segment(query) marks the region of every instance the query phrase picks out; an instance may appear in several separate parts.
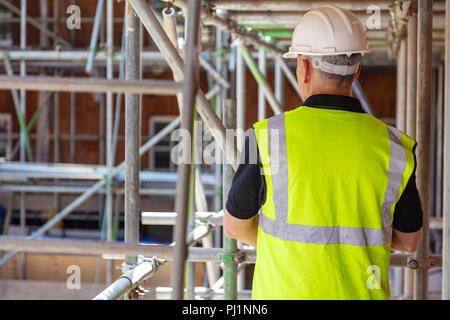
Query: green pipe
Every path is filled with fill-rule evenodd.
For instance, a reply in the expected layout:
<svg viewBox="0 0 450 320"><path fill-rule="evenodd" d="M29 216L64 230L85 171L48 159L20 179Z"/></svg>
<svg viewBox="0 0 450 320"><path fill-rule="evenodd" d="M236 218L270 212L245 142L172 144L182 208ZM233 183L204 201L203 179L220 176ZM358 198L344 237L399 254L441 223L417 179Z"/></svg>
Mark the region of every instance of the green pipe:
<svg viewBox="0 0 450 320"><path fill-rule="evenodd" d="M29 133L33 127L38 118L42 112L43 108L47 105L47 101L50 97L52 93L51 92L47 92L46 96L44 98L43 102L39 106L28 123L27 128L26 126L27 133Z"/></svg>
<svg viewBox="0 0 450 320"><path fill-rule="evenodd" d="M33 161L32 151L30 142L27 130L26 129L26 124L22 114L19 108L19 99L16 90L11 90L11 91L13 98L13 102L18 120L21 132L25 133L24 134L25 144L27 154L30 161ZM12 76L12 70L10 62L10 57L11 56L7 55L3 58L4 62L5 68L9 76Z"/></svg>
<svg viewBox="0 0 450 320"><path fill-rule="evenodd" d="M287 29L288 27L287 25L283 24L245 24L242 26L253 29L258 29L262 30L266 29Z"/></svg>
<svg viewBox="0 0 450 320"><path fill-rule="evenodd" d="M260 31L263 36L268 36L277 38L281 37L285 38L288 37L292 37L293 33L293 31L291 30L279 29L276 29L272 30L262 30Z"/></svg>
<svg viewBox="0 0 450 320"><path fill-rule="evenodd" d="M255 61L252 57L246 46L240 42L239 49L244 59L252 74L265 93L264 94L271 107L275 114L283 112L283 108L279 104L279 103L273 95L272 90L265 77L261 72L258 67Z"/></svg>
<svg viewBox="0 0 450 320"><path fill-rule="evenodd" d="M186 242L189 243L189 235L195 227L195 210L194 206L195 174L195 148L196 144L197 128L195 124L198 118L196 108L194 108L193 119L194 124L192 129L191 146L191 154L190 152L191 159L189 187L188 208L188 216L186 238ZM185 265L184 282L185 280L185 299L190 300L194 300L195 296L195 262L186 262Z"/></svg>
<svg viewBox="0 0 450 320"><path fill-rule="evenodd" d="M224 282L223 286L224 290L224 300L237 300L237 263L233 260L233 256L237 251L237 242L235 239L229 238L223 233L223 253L221 257L223 264L223 276ZM227 129L236 129L236 106L235 101L227 98L224 102L223 113L224 124ZM235 173L233 167L225 162L223 166L223 203L225 204L230 190L234 174Z"/></svg>
<svg viewBox="0 0 450 320"><path fill-rule="evenodd" d="M24 132L25 144L26 149L28 157L30 162L33 162L33 159L31 146L29 138L28 133L26 126L25 121L22 114L19 110L16 110L16 112L20 128L21 131Z"/></svg>
<svg viewBox="0 0 450 320"><path fill-rule="evenodd" d="M386 41L382 40L371 40L373 41L368 41L369 48L370 47L386 47L390 44Z"/></svg>

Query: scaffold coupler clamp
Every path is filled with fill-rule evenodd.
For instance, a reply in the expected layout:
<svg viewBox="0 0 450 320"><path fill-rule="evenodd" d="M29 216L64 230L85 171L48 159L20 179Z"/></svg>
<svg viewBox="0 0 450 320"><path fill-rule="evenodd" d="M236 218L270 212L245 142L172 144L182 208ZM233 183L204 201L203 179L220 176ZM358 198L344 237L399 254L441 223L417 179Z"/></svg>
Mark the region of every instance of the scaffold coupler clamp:
<svg viewBox="0 0 450 320"><path fill-rule="evenodd" d="M226 263L240 263L244 261L245 257L245 253L240 251L239 252L228 254L226 253L222 253L221 256L221 262Z"/></svg>
<svg viewBox="0 0 450 320"><path fill-rule="evenodd" d="M128 264L125 262L124 262L116 268L121 269L122 273L125 273L135 268L136 265L134 264Z"/></svg>
<svg viewBox="0 0 450 320"><path fill-rule="evenodd" d="M431 267L431 261L428 259L417 259L413 256L409 256L407 260L407 267L413 270L422 269L426 269Z"/></svg>
<svg viewBox="0 0 450 320"><path fill-rule="evenodd" d="M153 268L153 273L155 272L162 266L166 263L167 263L167 260L163 259L161 259L155 256L151 257L146 257L142 255L139 255L137 261L138 261L137 263L139 264L143 262L149 262L152 264Z"/></svg>

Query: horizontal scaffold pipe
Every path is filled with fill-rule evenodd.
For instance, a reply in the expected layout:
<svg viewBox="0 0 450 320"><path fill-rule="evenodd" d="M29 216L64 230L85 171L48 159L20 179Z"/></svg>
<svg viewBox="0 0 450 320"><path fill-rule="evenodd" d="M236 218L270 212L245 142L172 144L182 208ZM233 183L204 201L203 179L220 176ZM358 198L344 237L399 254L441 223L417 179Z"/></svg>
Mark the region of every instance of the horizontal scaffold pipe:
<svg viewBox="0 0 450 320"><path fill-rule="evenodd" d="M177 82L165 80L110 80L95 78L76 78L64 77L32 76L23 77L15 76L0 76L0 89L24 89L34 91L47 91L70 92L103 92L144 94L161 95L174 95L182 92L182 86L181 82Z"/></svg>
<svg viewBox="0 0 450 320"><path fill-rule="evenodd" d="M53 240L29 239L21 237L0 237L0 250L8 251L15 250L26 252L62 254L85 255L98 255L121 256L127 255L136 256L142 255L149 257L155 256L168 261L172 261L173 251L174 247L169 245L151 244L128 244L116 242L68 241L70 240ZM204 262L211 261L220 262L223 251L221 248L211 248L189 247L188 261ZM256 259L256 250L241 250L242 256L242 262L249 263L254 263Z"/></svg>
<svg viewBox="0 0 450 320"><path fill-rule="evenodd" d="M207 2L212 5L214 9L238 11L284 11L308 11L319 7L323 5L337 3L336 1L326 1L322 0L316 1L309 1L287 0L282 1L276 0L260 0L256 1L236 0L232 1L226 0L211 0ZM348 1L339 1L338 5L342 8L354 11L367 11L368 7L371 4L366 1L346 0ZM379 10L389 10L393 3L393 0L377 0L376 4Z"/></svg>
<svg viewBox="0 0 450 320"><path fill-rule="evenodd" d="M175 225L176 221L177 213L175 212L141 212L141 223L144 225ZM220 227L223 223L223 211L215 213L216 212L195 212L195 219L205 223L210 223Z"/></svg>
<svg viewBox="0 0 450 320"><path fill-rule="evenodd" d="M16 192L39 193L46 193L69 194L80 194L89 190L93 186L82 186L42 185L16 185L0 184L0 192ZM168 196L172 196L176 195L176 188L159 188L155 187L153 188L140 188L140 195L151 195ZM125 193L125 189L116 187L112 192L117 195L122 195ZM211 189L205 191L206 196L211 196L215 195L215 191ZM103 194L107 193L105 188L97 189L97 193ZM145 223L142 221L143 225Z"/></svg>
<svg viewBox="0 0 450 320"><path fill-rule="evenodd" d="M17 61L24 60L28 62L31 61L43 61L80 62L84 62L87 60L88 54L85 50L74 50L69 51L47 50L22 50L0 51L0 58L6 60ZM156 64L167 65L166 59L164 57L159 51L143 51L141 54L141 58L143 65L152 64ZM207 70L206 65L202 62L208 62L210 66L209 59L215 58L216 52L208 52L204 51L200 53L202 66L205 70L214 72L212 76L218 79L218 75L216 69ZM98 62L105 61L107 57L106 51L98 51L95 56L95 61ZM119 50L113 54L113 59L117 64L123 59L123 55ZM267 55L268 60L274 59L275 55L269 52ZM227 59L229 58L229 54L225 53L222 58ZM252 57L257 58L257 53L252 52ZM222 87L225 83L230 84L227 82L222 82Z"/></svg>

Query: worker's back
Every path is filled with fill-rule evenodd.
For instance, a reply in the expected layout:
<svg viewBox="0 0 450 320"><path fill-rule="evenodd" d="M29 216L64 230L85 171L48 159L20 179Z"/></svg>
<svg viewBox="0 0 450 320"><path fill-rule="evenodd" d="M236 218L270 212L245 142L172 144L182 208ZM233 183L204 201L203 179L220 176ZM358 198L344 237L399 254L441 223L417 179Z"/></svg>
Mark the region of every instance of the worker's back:
<svg viewBox="0 0 450 320"><path fill-rule="evenodd" d="M253 287L253 299L389 299L388 273L392 232L392 217L395 206L414 169L414 157L412 152L415 142L404 134L366 113L355 110L340 110L310 106L303 106L254 125L254 131L264 169L267 192L266 200L261 210L257 244L257 259Z"/></svg>

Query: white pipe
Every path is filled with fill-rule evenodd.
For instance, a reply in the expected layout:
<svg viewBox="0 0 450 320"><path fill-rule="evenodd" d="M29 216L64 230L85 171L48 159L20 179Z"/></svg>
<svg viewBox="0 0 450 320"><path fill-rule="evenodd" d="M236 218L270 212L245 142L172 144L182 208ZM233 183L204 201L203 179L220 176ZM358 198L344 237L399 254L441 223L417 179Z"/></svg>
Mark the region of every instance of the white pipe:
<svg viewBox="0 0 450 320"><path fill-rule="evenodd" d="M266 104L264 91L260 83L258 86L258 121L262 120L266 118ZM258 51L258 67L263 76L267 75L266 53L264 48L259 48Z"/></svg>
<svg viewBox="0 0 450 320"><path fill-rule="evenodd" d="M85 71L88 73L91 73L94 60L94 57L96 53L97 47L98 38L100 27L101 20L103 12L104 2L104 0L98 0L96 10L94 23L91 35L91 37L89 49L89 53L86 67Z"/></svg>
<svg viewBox="0 0 450 320"><path fill-rule="evenodd" d="M130 291L155 273L155 267L150 261L145 261L135 266L136 267L126 272L122 276L103 291L93 298L93 300L116 300L126 294Z"/></svg>
<svg viewBox="0 0 450 320"><path fill-rule="evenodd" d="M245 126L246 120L245 116L246 110L246 68L242 54L240 49L238 45L236 48L236 98L237 130L245 131ZM237 134L237 146L240 151L242 147L243 148L245 137L241 134Z"/></svg>

